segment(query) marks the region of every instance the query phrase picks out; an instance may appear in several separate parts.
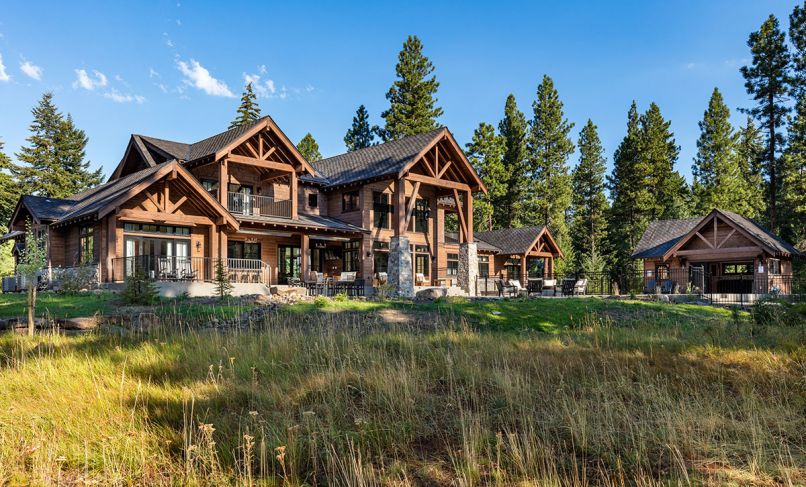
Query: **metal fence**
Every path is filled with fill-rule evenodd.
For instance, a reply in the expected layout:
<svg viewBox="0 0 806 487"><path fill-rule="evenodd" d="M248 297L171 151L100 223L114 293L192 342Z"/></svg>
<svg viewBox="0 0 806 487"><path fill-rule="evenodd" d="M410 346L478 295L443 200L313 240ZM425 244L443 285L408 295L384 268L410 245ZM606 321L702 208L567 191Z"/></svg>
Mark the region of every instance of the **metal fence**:
<svg viewBox="0 0 806 487"><path fill-rule="evenodd" d="M124 257L112 259L112 265L113 281L122 281L138 272L142 272L146 277L159 281L211 281L215 279L218 259L212 259L207 257L167 256L141 255L143 256ZM224 269L229 280L234 283L260 283L269 284L271 275L269 266L260 260L256 259L234 259L227 259Z"/></svg>
<svg viewBox="0 0 806 487"><path fill-rule="evenodd" d="M688 269L663 269L659 275L652 271L636 271L617 274L603 273L571 273L521 276L517 273L503 273L493 276L478 276L476 283L477 294L485 296L541 295L546 296L596 295L616 296L641 295L666 295L675 300L694 300L717 304L751 305L764 297L773 297L795 301L806 301L806 279L790 274L759 274L711 275L702 267L693 267Z"/></svg>

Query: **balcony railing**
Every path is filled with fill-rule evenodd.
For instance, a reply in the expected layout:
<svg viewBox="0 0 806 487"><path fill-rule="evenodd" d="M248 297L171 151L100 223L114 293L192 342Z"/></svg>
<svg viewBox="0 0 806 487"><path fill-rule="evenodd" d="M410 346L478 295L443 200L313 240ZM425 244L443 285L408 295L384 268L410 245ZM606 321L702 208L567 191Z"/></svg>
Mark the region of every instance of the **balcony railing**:
<svg viewBox="0 0 806 487"><path fill-rule="evenodd" d="M211 281L215 279L217 259L201 257L158 256L145 255L139 256L117 258L113 259L113 281L122 281L138 272L142 272L147 278L159 281ZM256 259L234 259L228 259L225 271L230 281L236 283L261 283L268 284L270 280L269 266L260 260Z"/></svg>
<svg viewBox="0 0 806 487"><path fill-rule="evenodd" d="M227 209L235 215L252 216L258 217L263 216L273 216L278 217L291 218L291 199L277 199L265 196L248 195L229 191Z"/></svg>

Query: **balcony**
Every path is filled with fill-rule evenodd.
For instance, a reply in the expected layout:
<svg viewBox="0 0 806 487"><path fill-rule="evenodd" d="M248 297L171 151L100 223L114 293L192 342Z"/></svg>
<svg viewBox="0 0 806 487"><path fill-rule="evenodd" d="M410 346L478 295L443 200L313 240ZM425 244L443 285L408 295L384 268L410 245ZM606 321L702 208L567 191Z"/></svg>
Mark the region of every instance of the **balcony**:
<svg viewBox="0 0 806 487"><path fill-rule="evenodd" d="M292 210L292 203L290 199L277 199L265 196L248 195L229 191L228 195L227 208L236 218L240 216L249 217L258 217L265 216L291 218Z"/></svg>

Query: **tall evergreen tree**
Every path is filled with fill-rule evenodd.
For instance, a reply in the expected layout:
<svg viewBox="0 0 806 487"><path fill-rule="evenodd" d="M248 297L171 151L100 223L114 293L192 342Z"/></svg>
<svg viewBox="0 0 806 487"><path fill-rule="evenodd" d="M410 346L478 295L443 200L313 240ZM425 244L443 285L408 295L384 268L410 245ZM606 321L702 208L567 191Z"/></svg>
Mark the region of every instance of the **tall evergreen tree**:
<svg viewBox="0 0 806 487"><path fill-rule="evenodd" d="M504 150L502 160L503 169L508 176L508 189L506 195L502 200L502 205L499 211L501 227L523 226L525 222L523 215L523 198L525 187L524 179L526 172L527 156L526 149L527 123L524 115L518 108L514 95L510 94L507 98L505 106L504 118L499 122L499 133L503 140Z"/></svg>
<svg viewBox="0 0 806 487"><path fill-rule="evenodd" d="M792 92L796 100L806 92L806 0L802 6L796 5L789 17L789 37L793 47L792 60L793 76L792 82L793 88Z"/></svg>
<svg viewBox="0 0 806 487"><path fill-rule="evenodd" d="M567 220L571 204L571 179L566 161L574 151L574 145L569 135L573 126L564 116L562 102L551 78L545 74L538 88L536 100L533 104L533 118L530 122L527 150L529 164L527 177L530 190L528 205L529 220L548 226L561 246L566 243L567 233Z"/></svg>
<svg viewBox="0 0 806 487"><path fill-rule="evenodd" d="M652 204L648 215L650 220L661 219L679 218L688 215L689 190L685 180L681 174L673 169L678 157L679 149L670 128L671 122L664 119L657 104L651 103L649 109L639 118L640 130L640 143L639 158L648 172L646 183L652 190Z"/></svg>
<svg viewBox="0 0 806 487"><path fill-rule="evenodd" d="M352 125L345 135L344 140L348 152L369 147L375 144L374 138L377 131L379 130L377 126L371 126L369 122L369 115L363 103L357 109L356 114L353 118Z"/></svg>
<svg viewBox="0 0 806 487"><path fill-rule="evenodd" d="M85 160L88 138L84 131L75 126L71 115L69 114L62 122L56 138L56 145L59 149L56 154L56 158L60 167L70 176L66 185L62 190L63 195L53 195L59 197L65 197L85 190L100 184L103 179L101 167L94 171L90 171L91 162Z"/></svg>
<svg viewBox="0 0 806 487"><path fill-rule="evenodd" d="M580 133L578 144L580 155L579 162L572 173L572 185L573 189L572 204L573 214L570 231L574 260L574 271L601 272L602 246L606 231L608 204L605 194L605 181L606 161L596 125L589 119Z"/></svg>
<svg viewBox="0 0 806 487"><path fill-rule="evenodd" d="M245 125L257 120L261 117L261 110L257 101L257 98L253 90L252 84L250 81L245 87L241 97L241 101L236 113L236 117L227 128L230 129Z"/></svg>
<svg viewBox="0 0 806 487"><path fill-rule="evenodd" d="M747 42L752 54L752 64L741 68L747 92L752 95L757 103L755 107L745 110L757 119L766 132L765 171L769 179L768 194L768 218L770 228L776 233L779 223L777 213L778 206L780 161L778 157L784 142L782 131L783 120L789 110L786 104L788 90L790 55L785 42L785 35L779 28L778 20L774 15L770 15L756 32L751 33Z"/></svg>
<svg viewBox="0 0 806 487"><path fill-rule="evenodd" d="M0 231L4 232L13 212L17 202L21 193L20 185L16 183L8 172L12 166L11 159L3 152L4 142L0 139Z"/></svg>
<svg viewBox="0 0 806 487"><path fill-rule="evenodd" d="M745 125L740 128L736 148L736 157L741 177L746 180L750 191L747 202L750 209L748 216L752 218L759 218L766 214L766 200L764 196L766 184L763 177L764 147L761 131L755 125L752 117L748 116Z"/></svg>
<svg viewBox="0 0 806 487"><path fill-rule="evenodd" d="M101 176L100 171L89 171L89 162L84 161L87 138L84 132L76 128L70 116L65 119L55 106L52 93L45 93L37 106L32 109L33 121L30 126L31 135L26 139L28 145L23 147L16 155L21 164L10 166L11 173L23 192L43 196L62 198L100 182Z"/></svg>
<svg viewBox="0 0 806 487"><path fill-rule="evenodd" d="M439 84L433 74L434 68L431 62L423 53L423 45L417 36L408 36L399 55L396 70L397 78L385 96L390 103L389 109L380 114L385 120L385 126L381 133L383 140L387 141L426 132L440 126L436 120L443 114L443 109L437 106L436 94Z"/></svg>
<svg viewBox="0 0 806 487"><path fill-rule="evenodd" d="M627 133L614 154L614 168L607 180L607 184L612 202L608 220L606 246L609 258L608 266L614 278L621 277L634 268L634 262L630 256L649 222L648 215L653 204L652 190L646 183L648 178L649 170L640 156L641 148L641 131L636 103L633 102L628 112ZM619 282L623 286L625 282Z"/></svg>
<svg viewBox="0 0 806 487"><path fill-rule="evenodd" d="M313 137L311 133L307 133L300 141L297 145L298 151L310 162L314 162L322 159L318 144Z"/></svg>
<svg viewBox="0 0 806 487"><path fill-rule="evenodd" d="M719 90L715 88L703 117L699 124L701 133L697 143L698 150L692 169L694 178L692 187L693 213L697 215L703 215L715 208L736 212L751 218L757 217L752 201L754 189L751 185L751 180L742 173L741 160L738 151L738 142L739 134L734 132L729 120L730 113Z"/></svg>
<svg viewBox="0 0 806 487"><path fill-rule="evenodd" d="M480 193L474 199L474 226L477 231L481 231L497 229L502 227L503 214L509 189L509 180L510 176L503 165L504 139L496 133L495 126L482 122L474 132L472 140L466 147L466 155L486 185L488 190L486 195Z"/></svg>
<svg viewBox="0 0 806 487"><path fill-rule="evenodd" d="M784 216L781 227L781 235L784 239L799 244L806 241L806 89L800 93L794 116L789 128L788 139L789 144L783 156L783 178L782 191Z"/></svg>

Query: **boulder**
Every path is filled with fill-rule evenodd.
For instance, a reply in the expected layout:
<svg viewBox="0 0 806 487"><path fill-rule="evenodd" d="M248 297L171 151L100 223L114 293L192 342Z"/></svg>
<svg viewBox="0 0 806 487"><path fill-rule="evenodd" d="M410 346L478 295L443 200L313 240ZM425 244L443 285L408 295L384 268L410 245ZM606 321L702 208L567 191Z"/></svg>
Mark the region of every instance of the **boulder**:
<svg viewBox="0 0 806 487"><path fill-rule="evenodd" d="M273 304L272 296L268 295L257 295L254 299L254 304L258 306L265 306Z"/></svg>
<svg viewBox="0 0 806 487"><path fill-rule="evenodd" d="M89 317L78 317L59 320L60 327L66 330L84 330L93 329L99 326L100 320L98 316L93 316Z"/></svg>
<svg viewBox="0 0 806 487"><path fill-rule="evenodd" d="M662 303L670 303L670 300L669 295L663 294L659 295L658 296L658 301Z"/></svg>
<svg viewBox="0 0 806 487"><path fill-rule="evenodd" d="M301 298L305 296L306 292L305 288L299 287L288 287L283 293L288 297L292 297Z"/></svg>
<svg viewBox="0 0 806 487"><path fill-rule="evenodd" d="M427 288L419 291L415 294L414 301L421 302L432 302L439 298L446 296L447 292L445 288Z"/></svg>
<svg viewBox="0 0 806 487"><path fill-rule="evenodd" d="M279 293L279 288L276 286L271 286L270 289L270 294L273 295L278 295Z"/></svg>

